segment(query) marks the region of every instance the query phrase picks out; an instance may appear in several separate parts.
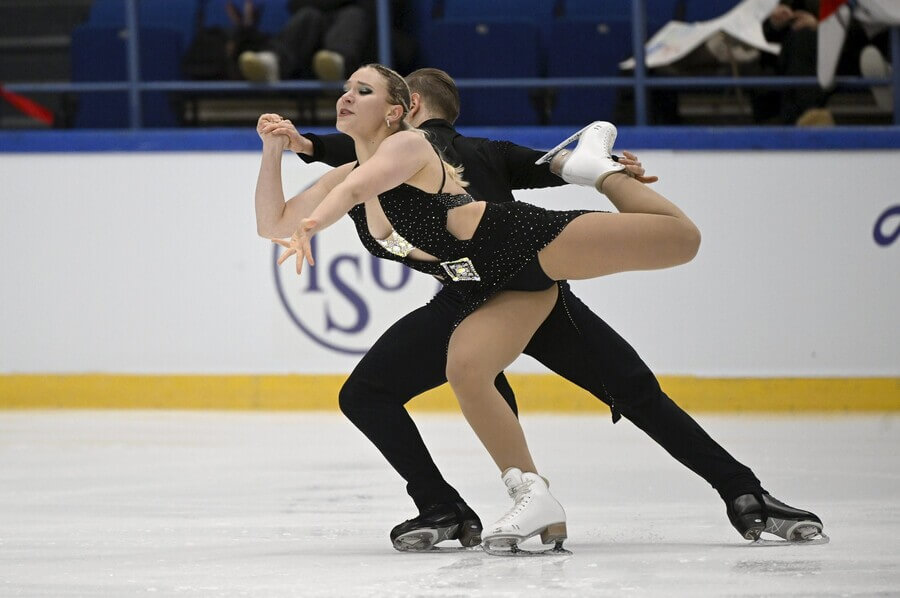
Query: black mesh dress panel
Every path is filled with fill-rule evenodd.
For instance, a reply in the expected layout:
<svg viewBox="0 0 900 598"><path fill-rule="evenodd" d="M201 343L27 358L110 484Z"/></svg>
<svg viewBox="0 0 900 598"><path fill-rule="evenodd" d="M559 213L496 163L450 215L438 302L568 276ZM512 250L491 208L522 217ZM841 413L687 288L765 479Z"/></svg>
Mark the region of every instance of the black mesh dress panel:
<svg viewBox="0 0 900 598"><path fill-rule="evenodd" d="M403 184L379 195L381 207L396 232L415 247L436 257L441 261L423 261L391 253L379 244L369 232L365 209L361 203L348 212L355 224L359 237L368 251L378 257L400 262L415 270L439 277L444 284L457 290L464 300L454 327L497 292L506 289L535 290L532 283L519 277L522 271L533 271L538 252L557 237L569 222L588 210L552 211L521 202L486 203L485 212L471 239L459 240L445 228L450 209L475 201L471 196L445 193L430 193L407 184Z"/></svg>

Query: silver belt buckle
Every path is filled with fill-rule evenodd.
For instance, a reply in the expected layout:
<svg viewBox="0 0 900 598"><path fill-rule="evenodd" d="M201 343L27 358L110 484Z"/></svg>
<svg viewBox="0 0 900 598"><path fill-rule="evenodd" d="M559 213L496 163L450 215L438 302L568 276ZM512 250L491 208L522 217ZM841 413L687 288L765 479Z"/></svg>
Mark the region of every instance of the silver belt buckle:
<svg viewBox="0 0 900 598"><path fill-rule="evenodd" d="M445 261L440 264L453 282L466 281L480 281L481 279L474 267L472 262L469 258L466 257L451 261Z"/></svg>

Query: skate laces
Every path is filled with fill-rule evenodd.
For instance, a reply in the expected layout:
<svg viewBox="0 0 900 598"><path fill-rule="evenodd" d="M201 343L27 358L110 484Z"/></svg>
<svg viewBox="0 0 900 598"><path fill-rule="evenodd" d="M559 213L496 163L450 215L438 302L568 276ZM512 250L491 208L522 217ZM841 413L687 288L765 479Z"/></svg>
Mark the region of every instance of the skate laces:
<svg viewBox="0 0 900 598"><path fill-rule="evenodd" d="M518 516L524 509L530 501L532 496L529 491L535 480L527 480L508 489L508 494L515 501L513 507L496 523L499 525L509 521Z"/></svg>
<svg viewBox="0 0 900 598"><path fill-rule="evenodd" d="M533 485L534 480L526 480L521 483L508 488L508 493L510 497L517 501L521 500L521 495Z"/></svg>

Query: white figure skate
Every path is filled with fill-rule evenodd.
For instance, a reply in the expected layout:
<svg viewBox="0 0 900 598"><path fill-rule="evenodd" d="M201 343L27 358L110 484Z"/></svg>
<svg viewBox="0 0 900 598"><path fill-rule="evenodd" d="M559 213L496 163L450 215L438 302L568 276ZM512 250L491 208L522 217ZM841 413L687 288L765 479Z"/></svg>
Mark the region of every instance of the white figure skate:
<svg viewBox="0 0 900 598"><path fill-rule="evenodd" d="M625 166L614 160L611 153L617 134L616 126L606 121L595 121L568 138L538 159L535 164L549 162L561 151L572 142L578 141L576 146L565 160L561 168L560 176L568 183L594 187L599 191L602 183L611 173L625 171Z"/></svg>
<svg viewBox="0 0 900 598"><path fill-rule="evenodd" d="M549 492L548 485L545 479L535 473L524 473L515 467L504 471L502 478L514 503L513 508L503 517L491 526L485 528L482 534L483 549L490 554L502 556L568 555L572 553L562 548L563 541L567 538L566 517L563 507ZM520 543L539 534L543 544L554 544L553 548L542 551L530 551L519 548Z"/></svg>

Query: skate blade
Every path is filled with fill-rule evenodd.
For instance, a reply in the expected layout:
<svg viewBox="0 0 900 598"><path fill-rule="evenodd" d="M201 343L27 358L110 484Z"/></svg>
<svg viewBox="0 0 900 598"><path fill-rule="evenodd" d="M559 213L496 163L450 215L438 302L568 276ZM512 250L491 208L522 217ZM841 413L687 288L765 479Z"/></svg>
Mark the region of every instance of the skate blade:
<svg viewBox="0 0 900 598"><path fill-rule="evenodd" d="M428 552L434 550L445 550L434 546L438 543L452 538L458 527L459 526L452 526L447 528L416 530L402 535L393 540L393 545L395 549L401 552ZM446 551L450 551L451 547L446 547Z"/></svg>
<svg viewBox="0 0 900 598"><path fill-rule="evenodd" d="M401 552L425 552L431 550L437 542L436 534L430 531L424 531L420 532L414 532L398 537L392 542L395 549Z"/></svg>
<svg viewBox="0 0 900 598"><path fill-rule="evenodd" d="M571 556L573 552L561 547L555 547L539 551L525 550L514 545L508 549L489 548L482 545L483 552L493 556L508 557L540 557L563 556Z"/></svg>
<svg viewBox="0 0 900 598"><path fill-rule="evenodd" d="M757 535L754 543L765 542L756 545L769 545L826 544L830 539L822 533L822 524L811 521L790 521L774 518L769 518L762 532L778 538L777 540L762 538L761 533Z"/></svg>
<svg viewBox="0 0 900 598"><path fill-rule="evenodd" d="M394 547L397 551L401 552L423 554L451 553L468 552L481 552L481 546L479 545L467 547L463 546L440 546L432 545L425 547L398 546L395 542Z"/></svg>
<svg viewBox="0 0 900 598"><path fill-rule="evenodd" d="M815 532L810 535L803 535L795 536L793 540L781 539L774 540L760 537L760 538L750 543L749 546L754 547L792 546L803 545L815 545L828 544L830 541L830 537L814 528Z"/></svg>
<svg viewBox="0 0 900 598"><path fill-rule="evenodd" d="M434 546L428 550L420 551L410 551L427 554L452 553L477 552L479 553L483 552L481 545L477 545L473 546Z"/></svg>
<svg viewBox="0 0 900 598"><path fill-rule="evenodd" d="M563 541L558 540L552 548L541 550L529 550L523 549L518 546L518 542L523 540L519 538L499 538L482 544L483 551L489 555L507 557L535 557L558 556L569 556L574 553L562 547Z"/></svg>
<svg viewBox="0 0 900 598"><path fill-rule="evenodd" d="M549 151L539 158L534 164L539 165L551 161L554 156L561 150L579 138L585 131L591 127L595 123L591 123L569 137Z"/></svg>

